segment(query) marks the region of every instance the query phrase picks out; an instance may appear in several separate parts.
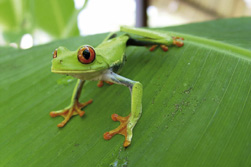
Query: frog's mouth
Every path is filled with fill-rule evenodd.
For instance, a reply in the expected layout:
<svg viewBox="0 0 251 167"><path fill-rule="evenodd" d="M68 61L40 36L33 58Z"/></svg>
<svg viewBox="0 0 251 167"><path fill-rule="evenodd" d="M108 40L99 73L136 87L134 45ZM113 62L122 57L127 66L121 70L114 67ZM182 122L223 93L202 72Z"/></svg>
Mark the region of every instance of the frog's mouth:
<svg viewBox="0 0 251 167"><path fill-rule="evenodd" d="M106 74L107 69L99 70L80 70L82 71L78 70L73 70L69 71L65 70L58 70L52 69L51 72L64 75L69 75L75 78L77 78L83 80L99 80L102 76L105 72Z"/></svg>
<svg viewBox="0 0 251 167"><path fill-rule="evenodd" d="M68 70L70 71L66 70L59 70L51 69L51 72L59 74L78 74L93 73L98 71L96 70L70 70L72 71Z"/></svg>

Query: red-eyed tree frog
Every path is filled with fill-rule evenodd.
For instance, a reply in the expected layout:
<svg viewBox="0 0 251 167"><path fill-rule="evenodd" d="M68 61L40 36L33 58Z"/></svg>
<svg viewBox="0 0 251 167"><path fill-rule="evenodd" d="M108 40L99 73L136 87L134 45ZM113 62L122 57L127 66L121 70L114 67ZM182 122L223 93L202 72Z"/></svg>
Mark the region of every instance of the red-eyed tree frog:
<svg viewBox="0 0 251 167"><path fill-rule="evenodd" d="M127 117L122 117L116 114L112 114L112 120L116 121L120 121L120 125L115 129L108 132L104 133L104 139L109 140L116 134L120 134L125 136L125 140L123 144L124 147L128 147L131 143L133 133L133 129L140 117L142 112L142 97L143 89L141 83L124 77L118 74L125 62L125 51L128 46L153 46L149 49L153 51L158 44L164 51L168 51L168 46L175 45L179 47L183 46L183 38L177 37L173 37L165 33L161 33L157 31L139 28L135 28L124 26L121 26L120 31L125 32L118 36L114 33L109 34L103 42L96 47L88 45L81 45L76 51L71 51L64 47L60 46L54 51L51 70L54 73L64 74L72 76L78 79L77 83L74 89L70 105L64 109L50 112L51 117L61 116L65 117L63 121L56 126L62 127L69 121L72 116L76 115L83 116L85 112L81 110L93 101L91 100L84 103L80 103L79 100L82 88L86 80L95 80L99 81L98 86L101 87L104 81L108 83L112 83L122 85L128 87L131 93L131 112Z"/></svg>

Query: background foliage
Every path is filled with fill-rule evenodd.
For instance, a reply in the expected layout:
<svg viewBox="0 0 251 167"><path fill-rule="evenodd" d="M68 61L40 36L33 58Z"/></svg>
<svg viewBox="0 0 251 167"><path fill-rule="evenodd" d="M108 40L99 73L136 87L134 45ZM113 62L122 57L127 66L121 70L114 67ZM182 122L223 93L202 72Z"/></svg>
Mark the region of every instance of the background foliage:
<svg viewBox="0 0 251 167"><path fill-rule="evenodd" d="M0 66L1 72L0 93L0 166L107 166L111 164L135 166L251 166L251 145L250 147L251 135L250 131L251 87L251 50L250 46L251 30L251 18L238 18L213 21L160 29L165 32L170 31L174 34L185 37L185 45L181 48L171 47L167 53L160 50L151 53L145 48L132 47L127 49L128 59L121 74L131 79L140 81L144 86L143 105L143 114L134 131L134 136L131 147L122 149L123 137L118 135L109 141L105 141L102 136L104 132L114 128L119 124L111 120L110 115L116 113L126 116L130 111L130 95L128 89L122 86L115 85L98 88L95 82L87 82L81 97L81 101L88 101L91 97L95 101L85 109L86 115L82 118L76 116L62 130L55 127L63 118L50 118L48 113L52 110L62 109L69 104L75 80L51 73L50 68L51 52L57 47L61 45L74 50L80 45L86 43L96 46L104 38L106 34L66 39L24 50L8 48L0 48Z"/></svg>
<svg viewBox="0 0 251 167"><path fill-rule="evenodd" d="M79 32L77 24L77 18L78 14L86 5L88 1L86 0L84 5L79 9L75 9L73 0L51 0L47 1L41 0L0 0L0 24L4 38L5 42L8 43L14 42L19 44L22 36L27 33L30 33L33 37L36 44L41 43L40 39L46 34L53 39L70 37L79 35ZM40 33L43 32L43 34Z"/></svg>

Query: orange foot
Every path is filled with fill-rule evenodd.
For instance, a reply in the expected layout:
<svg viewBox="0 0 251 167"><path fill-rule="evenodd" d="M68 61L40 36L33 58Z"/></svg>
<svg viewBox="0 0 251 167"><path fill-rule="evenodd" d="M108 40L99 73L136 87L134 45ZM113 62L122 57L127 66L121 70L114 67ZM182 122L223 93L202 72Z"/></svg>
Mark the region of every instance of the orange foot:
<svg viewBox="0 0 251 167"><path fill-rule="evenodd" d="M165 52L168 51L168 46L164 45L160 45L161 49ZM154 51L158 46L159 45L154 45L150 47L149 50L150 51Z"/></svg>
<svg viewBox="0 0 251 167"><path fill-rule="evenodd" d="M132 142L127 139L127 126L129 121L130 115L126 117L122 117L116 114L112 114L112 116L111 117L113 121L120 121L120 125L115 129L108 132L104 133L104 139L108 140L112 138L115 134L120 134L125 136L125 140L123 145L124 147L128 147L130 144Z"/></svg>
<svg viewBox="0 0 251 167"><path fill-rule="evenodd" d="M177 47L181 47L185 44L183 42L184 38L180 37L172 37L173 39L173 45L176 45ZM167 50L168 52L168 46L166 45L160 45L161 49L166 52ZM149 50L149 51L153 51L159 46L157 45L152 45Z"/></svg>
<svg viewBox="0 0 251 167"><path fill-rule="evenodd" d="M185 44L183 42L184 38L180 37L173 37L173 44L177 46L177 47L181 47Z"/></svg>
<svg viewBox="0 0 251 167"><path fill-rule="evenodd" d="M89 104L91 104L93 100L90 100L84 103L80 103L77 101L70 107L62 110L54 111L50 112L50 115L51 117L62 116L64 117L64 120L60 123L56 126L58 127L62 127L69 121L72 116L76 115L80 115L81 118L83 116L85 112L81 110L83 108Z"/></svg>
<svg viewBox="0 0 251 167"><path fill-rule="evenodd" d="M102 87L104 83L103 82L105 81L100 80L97 85L98 87ZM111 85L114 83L107 81L106 81L105 82Z"/></svg>

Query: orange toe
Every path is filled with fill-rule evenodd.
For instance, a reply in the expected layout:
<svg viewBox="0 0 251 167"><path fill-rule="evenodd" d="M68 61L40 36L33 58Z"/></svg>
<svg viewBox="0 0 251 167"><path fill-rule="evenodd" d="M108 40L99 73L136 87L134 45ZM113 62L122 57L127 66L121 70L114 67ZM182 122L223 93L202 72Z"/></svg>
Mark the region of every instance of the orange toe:
<svg viewBox="0 0 251 167"><path fill-rule="evenodd" d="M126 117L122 117L117 114L112 114L112 116L111 117L113 121L119 121L120 123L120 124L117 128L105 133L104 134L103 136L105 140L107 140L111 139L114 135L119 134L123 135L124 137L125 135L124 147L125 147L129 146L131 142L127 140L127 127L130 116L130 115Z"/></svg>
<svg viewBox="0 0 251 167"><path fill-rule="evenodd" d="M57 113L51 112L49 113L51 117L55 117L59 115L55 114Z"/></svg>
<svg viewBox="0 0 251 167"><path fill-rule="evenodd" d="M81 117L86 113L83 111L79 113L80 117Z"/></svg>
<svg viewBox="0 0 251 167"><path fill-rule="evenodd" d="M168 51L168 47L165 45L160 45L161 49L165 52Z"/></svg>
<svg viewBox="0 0 251 167"><path fill-rule="evenodd" d="M183 42L184 38L180 37L173 37L173 44L177 46L177 47L181 47L185 44ZM177 41L177 39L178 39L178 40Z"/></svg>
<svg viewBox="0 0 251 167"><path fill-rule="evenodd" d="M102 82L104 81L99 81L97 85L98 87L102 87L104 83Z"/></svg>
<svg viewBox="0 0 251 167"><path fill-rule="evenodd" d="M98 87L102 87L104 85L104 81L100 80L97 85ZM114 83L107 81L105 81L107 84L111 85L115 84Z"/></svg>
<svg viewBox="0 0 251 167"><path fill-rule="evenodd" d="M60 123L56 126L60 128L63 127L64 127L65 123Z"/></svg>
<svg viewBox="0 0 251 167"><path fill-rule="evenodd" d="M106 132L106 134L105 132L103 136L105 140L108 140L112 138L112 134L111 136L109 132Z"/></svg>
<svg viewBox="0 0 251 167"><path fill-rule="evenodd" d="M150 47L149 51L154 51L157 47L159 45L154 45Z"/></svg>
<svg viewBox="0 0 251 167"><path fill-rule="evenodd" d="M92 98L91 100L88 101L84 103L80 103L77 101L70 107L66 109L57 111L54 111L50 112L50 116L53 117L60 116L64 117L64 120L56 126L59 127L64 127L71 118L71 117L75 115L79 115L81 118L85 113L85 112L81 110L81 109L85 107L93 102Z"/></svg>

